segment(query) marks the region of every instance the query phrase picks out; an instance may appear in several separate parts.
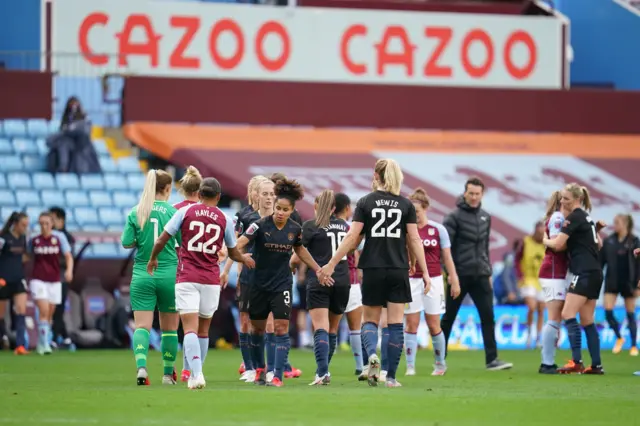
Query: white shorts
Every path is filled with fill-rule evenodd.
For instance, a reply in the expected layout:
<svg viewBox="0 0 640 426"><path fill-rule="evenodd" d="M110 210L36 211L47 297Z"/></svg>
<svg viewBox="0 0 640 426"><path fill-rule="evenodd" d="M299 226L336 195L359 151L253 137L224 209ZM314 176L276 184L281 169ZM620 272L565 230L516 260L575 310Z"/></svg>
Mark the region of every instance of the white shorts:
<svg viewBox="0 0 640 426"><path fill-rule="evenodd" d="M546 279L540 278L539 280L543 290L544 296L544 301L549 302L553 300L558 300L563 301L565 300L568 288L569 288L570 280L566 279Z"/></svg>
<svg viewBox="0 0 640 426"><path fill-rule="evenodd" d="M176 308L180 314L198 313L201 318L211 318L217 309L219 304L221 289L220 285L214 285L195 283L186 283L177 283L175 287L176 303Z"/></svg>
<svg viewBox="0 0 640 426"><path fill-rule="evenodd" d="M420 312L424 310L425 314L434 315L439 315L445 313L446 307L443 275L431 278L431 288L427 295L424 295L424 284L422 278L410 278L410 282L412 298L412 302L405 305L405 314L411 314Z"/></svg>
<svg viewBox="0 0 640 426"><path fill-rule="evenodd" d="M57 305L62 304L62 293L61 282L46 282L34 279L30 281L30 288L33 299L37 301L40 300L47 300L50 304Z"/></svg>
<svg viewBox="0 0 640 426"><path fill-rule="evenodd" d="M525 286L520 288L520 294L522 298L528 298L526 297L535 298L539 302L546 302L546 297L544 291L534 286ZM542 280L540 278L540 283Z"/></svg>
<svg viewBox="0 0 640 426"><path fill-rule="evenodd" d="M349 298L347 306L344 313L348 313L362 306L362 299L361 284L351 284Z"/></svg>

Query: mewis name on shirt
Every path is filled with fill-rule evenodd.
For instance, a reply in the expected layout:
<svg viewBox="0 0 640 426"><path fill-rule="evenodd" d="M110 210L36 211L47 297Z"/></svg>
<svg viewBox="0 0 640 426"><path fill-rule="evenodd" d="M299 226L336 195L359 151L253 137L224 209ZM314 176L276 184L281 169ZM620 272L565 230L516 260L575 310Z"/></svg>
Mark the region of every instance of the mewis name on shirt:
<svg viewBox="0 0 640 426"><path fill-rule="evenodd" d="M388 207L397 207L398 205L398 201L393 200L381 199L380 200L376 200L375 202L378 207L383 207L381 206Z"/></svg>

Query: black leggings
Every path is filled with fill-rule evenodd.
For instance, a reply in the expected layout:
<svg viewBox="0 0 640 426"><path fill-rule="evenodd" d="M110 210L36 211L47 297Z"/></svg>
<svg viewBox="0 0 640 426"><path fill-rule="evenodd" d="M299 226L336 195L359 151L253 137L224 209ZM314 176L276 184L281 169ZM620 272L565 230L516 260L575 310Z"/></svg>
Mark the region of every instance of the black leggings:
<svg viewBox="0 0 640 426"><path fill-rule="evenodd" d="M59 337L65 339L69 337L64 319L64 315L68 290L68 284L62 281L62 298L61 304L57 305L53 315L52 322L53 322L52 326L53 338L54 342Z"/></svg>

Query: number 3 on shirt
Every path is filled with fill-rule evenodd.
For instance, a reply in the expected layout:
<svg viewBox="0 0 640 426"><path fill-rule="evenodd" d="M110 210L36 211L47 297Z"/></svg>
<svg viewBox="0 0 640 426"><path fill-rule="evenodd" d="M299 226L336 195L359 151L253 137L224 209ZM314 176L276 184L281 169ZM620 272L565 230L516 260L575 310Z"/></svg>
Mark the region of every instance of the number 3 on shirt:
<svg viewBox="0 0 640 426"><path fill-rule="evenodd" d="M375 208L371 211L373 219L378 220L371 229L371 237L379 237L400 238L401 235L399 225L402 217L402 213L400 209L394 208L389 209ZM385 223L386 219L393 220L386 228L383 227Z"/></svg>

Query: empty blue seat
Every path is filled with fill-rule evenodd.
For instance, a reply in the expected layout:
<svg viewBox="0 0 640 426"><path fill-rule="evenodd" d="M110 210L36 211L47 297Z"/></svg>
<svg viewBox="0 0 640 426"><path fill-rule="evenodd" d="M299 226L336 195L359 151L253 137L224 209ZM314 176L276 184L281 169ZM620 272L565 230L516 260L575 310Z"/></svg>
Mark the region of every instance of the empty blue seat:
<svg viewBox="0 0 640 426"><path fill-rule="evenodd" d="M127 191L126 192L122 191L117 191L113 193L113 199L114 203L113 204L117 207L121 207L130 208L134 206L138 203L138 199L131 192Z"/></svg>
<svg viewBox="0 0 640 426"><path fill-rule="evenodd" d="M19 206L40 206L42 203L38 191L32 190L15 190L16 200Z"/></svg>
<svg viewBox="0 0 640 426"><path fill-rule="evenodd" d="M19 171L23 170L23 163L21 157L17 155L2 155L2 161L0 161L0 171L8 172Z"/></svg>
<svg viewBox="0 0 640 426"><path fill-rule="evenodd" d="M132 207L124 207L121 209L123 218L123 225L124 223L124 222L132 210L134 206L130 206ZM137 201L136 204L137 206Z"/></svg>
<svg viewBox="0 0 640 426"><path fill-rule="evenodd" d="M111 155L107 147L106 142L102 139L96 139L92 142L94 143L94 147L96 151L99 156L105 156L110 157Z"/></svg>
<svg viewBox="0 0 640 426"><path fill-rule="evenodd" d="M110 193L103 191L93 191L89 193L89 197L91 204L95 207L110 207L114 205L112 198Z"/></svg>
<svg viewBox="0 0 640 426"><path fill-rule="evenodd" d="M80 185L78 177L76 174L66 173L60 173L56 175L56 180L58 189L62 190L73 189L79 189Z"/></svg>
<svg viewBox="0 0 640 426"><path fill-rule="evenodd" d="M123 157L118 160L117 166L119 171L125 173L133 173L141 171L139 161L136 157Z"/></svg>
<svg viewBox="0 0 640 426"><path fill-rule="evenodd" d="M27 131L30 136L36 138L43 137L47 137L50 133L49 129L49 125L47 121L43 119L31 119L27 121Z"/></svg>
<svg viewBox="0 0 640 426"><path fill-rule="evenodd" d="M117 165L116 165L114 161L111 157L107 157L101 156L99 158L100 165L103 172L104 173L113 173L118 171Z"/></svg>
<svg viewBox="0 0 640 426"><path fill-rule="evenodd" d="M22 137L27 136L27 130L25 122L22 120L16 120L13 119L9 120L5 120L3 126L3 132L5 136L10 137Z"/></svg>
<svg viewBox="0 0 640 426"><path fill-rule="evenodd" d="M137 192L141 192L144 188L145 181L146 177L142 174L136 173L132 173L134 174L128 174L127 176L127 180L129 185L129 189L137 193Z"/></svg>
<svg viewBox="0 0 640 426"><path fill-rule="evenodd" d="M101 208L99 211L99 216L102 224L107 225L112 225L123 224L124 222L121 209L115 208Z"/></svg>
<svg viewBox="0 0 640 426"><path fill-rule="evenodd" d="M37 224L38 222L39 217L42 212L47 210L48 209L42 206L30 206L32 207L27 207L26 212L29 217L32 224Z"/></svg>
<svg viewBox="0 0 640 426"><path fill-rule="evenodd" d="M114 173L104 174L105 189L113 191L120 190L129 190L129 185L126 178L126 175Z"/></svg>
<svg viewBox="0 0 640 426"><path fill-rule="evenodd" d="M80 231L81 231L81 229L79 225L78 225L74 222L69 222L67 218L65 225L67 226L65 226L68 232L74 233Z"/></svg>
<svg viewBox="0 0 640 426"><path fill-rule="evenodd" d="M44 205L48 207L64 204L64 195L61 191L53 190L41 190L41 198Z"/></svg>
<svg viewBox="0 0 640 426"><path fill-rule="evenodd" d="M99 224L88 224L81 227L82 231L87 232L98 232L100 233L105 231L105 227L103 225Z"/></svg>
<svg viewBox="0 0 640 426"><path fill-rule="evenodd" d="M173 205L183 201L183 199L181 195L176 191L174 190L171 194L168 200L168 203Z"/></svg>
<svg viewBox="0 0 640 426"><path fill-rule="evenodd" d="M118 233L122 233L124 226L124 224L120 224L122 225L111 225L107 226L106 231L109 232Z"/></svg>
<svg viewBox="0 0 640 426"><path fill-rule="evenodd" d="M38 154L38 150L37 143L34 139L18 138L14 138L12 143L13 143L14 152L17 154Z"/></svg>
<svg viewBox="0 0 640 426"><path fill-rule="evenodd" d="M76 190L66 190L65 196L66 204L70 207L83 207L90 206L91 204L88 197L86 191Z"/></svg>
<svg viewBox="0 0 640 426"><path fill-rule="evenodd" d="M14 193L12 190L6 189L0 189L0 205L5 206L13 206L17 204Z"/></svg>
<svg viewBox="0 0 640 426"><path fill-rule="evenodd" d="M4 174L2 173L0 173L0 188L7 188L7 181Z"/></svg>
<svg viewBox="0 0 640 426"><path fill-rule="evenodd" d="M10 141L9 139L4 138L0 138L0 155L6 155L13 154L13 146Z"/></svg>
<svg viewBox="0 0 640 426"><path fill-rule="evenodd" d="M98 243L96 244L92 244L91 249L91 257L100 258L117 258L122 257L118 248L115 243Z"/></svg>
<svg viewBox="0 0 640 426"><path fill-rule="evenodd" d="M98 213L97 215L96 209L92 208L82 207L76 207L74 211L75 220L80 227L91 224L99 224Z"/></svg>
<svg viewBox="0 0 640 426"><path fill-rule="evenodd" d="M44 172L35 172L32 176L33 185L34 189L41 190L57 188L55 179L52 174Z"/></svg>
<svg viewBox="0 0 640 426"><path fill-rule="evenodd" d="M60 120L57 120L53 119L55 120L50 120L48 123L48 129L50 134L52 134L58 132L60 128Z"/></svg>
<svg viewBox="0 0 640 426"><path fill-rule="evenodd" d="M49 149L46 143L46 140L42 138L38 138L37 140L36 138L36 145L38 150L38 154L42 156L46 156L48 154L49 150Z"/></svg>
<svg viewBox="0 0 640 426"><path fill-rule="evenodd" d="M14 211L20 211L21 209L20 207L16 206L2 206L4 207L0 207L0 220L4 223L6 222Z"/></svg>
<svg viewBox="0 0 640 426"><path fill-rule="evenodd" d="M80 176L80 181L82 189L89 190L98 190L104 188L104 182L101 174L86 174Z"/></svg>
<svg viewBox="0 0 640 426"><path fill-rule="evenodd" d="M39 155L24 155L23 160L24 170L31 172L44 171L46 168L46 157Z"/></svg>
<svg viewBox="0 0 640 426"><path fill-rule="evenodd" d="M26 173L22 172L16 172L8 174L8 186L12 189L32 189L32 183L30 175Z"/></svg>

